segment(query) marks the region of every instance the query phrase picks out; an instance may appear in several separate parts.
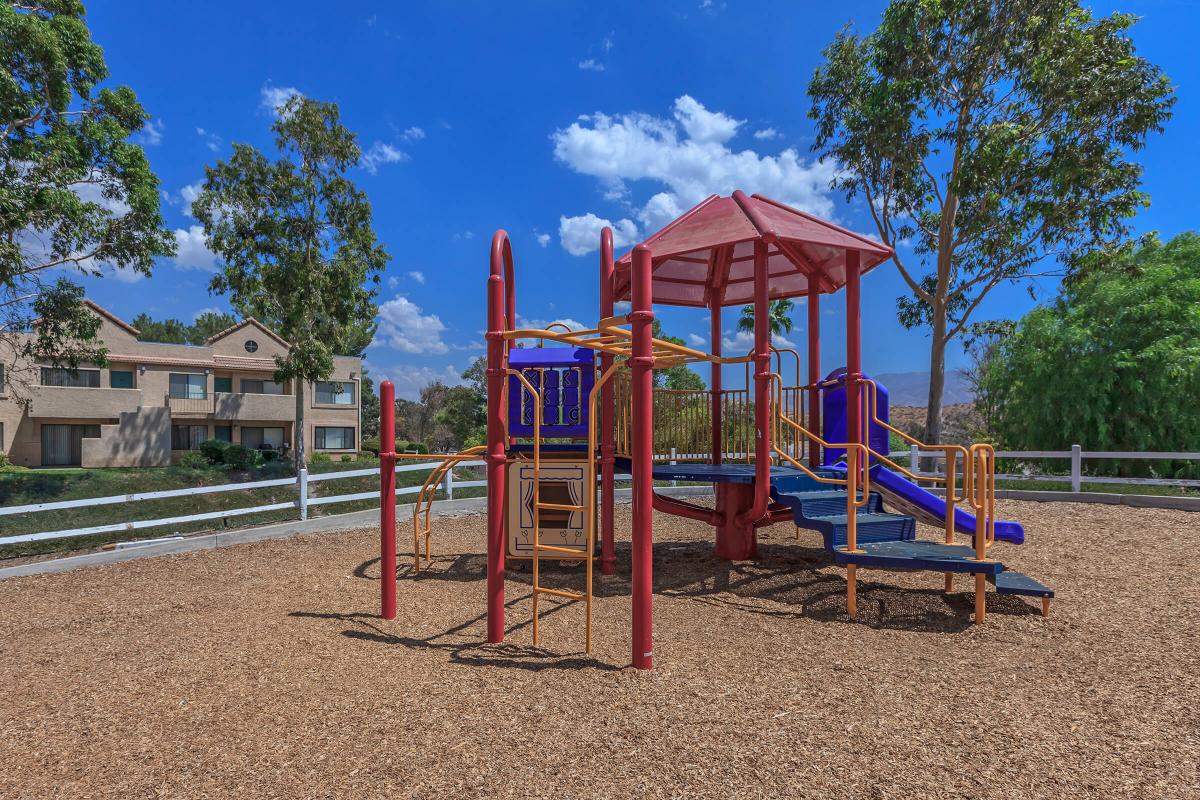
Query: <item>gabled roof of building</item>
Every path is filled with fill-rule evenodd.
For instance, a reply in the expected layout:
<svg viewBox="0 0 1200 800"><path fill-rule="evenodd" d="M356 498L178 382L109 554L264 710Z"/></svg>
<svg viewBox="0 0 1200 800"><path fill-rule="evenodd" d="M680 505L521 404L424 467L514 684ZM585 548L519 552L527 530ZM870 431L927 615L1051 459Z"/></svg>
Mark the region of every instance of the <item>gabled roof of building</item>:
<svg viewBox="0 0 1200 800"><path fill-rule="evenodd" d="M93 301L89 299L84 299L83 303L92 310L110 321L114 324L136 337L140 335L140 330L121 319L114 314Z"/></svg>
<svg viewBox="0 0 1200 800"><path fill-rule="evenodd" d="M247 317L238 323L215 334L207 339L206 342L211 345L215 342L228 336L236 332L249 325L253 325L284 347L290 347L290 343L285 340L265 325L253 317Z"/></svg>

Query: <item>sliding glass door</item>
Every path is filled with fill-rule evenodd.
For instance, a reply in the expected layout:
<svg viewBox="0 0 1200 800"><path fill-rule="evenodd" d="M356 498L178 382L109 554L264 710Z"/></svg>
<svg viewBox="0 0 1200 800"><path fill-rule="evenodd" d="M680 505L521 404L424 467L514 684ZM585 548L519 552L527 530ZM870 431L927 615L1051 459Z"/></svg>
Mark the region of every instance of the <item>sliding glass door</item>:
<svg viewBox="0 0 1200 800"><path fill-rule="evenodd" d="M100 425L43 424L41 428L42 466L77 466L81 464L82 438L98 438L100 434Z"/></svg>

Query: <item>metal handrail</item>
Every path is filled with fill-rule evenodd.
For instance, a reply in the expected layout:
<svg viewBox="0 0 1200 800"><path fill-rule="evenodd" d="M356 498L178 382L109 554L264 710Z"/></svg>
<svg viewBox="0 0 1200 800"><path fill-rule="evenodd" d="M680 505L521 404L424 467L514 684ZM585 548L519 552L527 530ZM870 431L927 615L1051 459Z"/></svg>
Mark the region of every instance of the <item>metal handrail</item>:
<svg viewBox="0 0 1200 800"><path fill-rule="evenodd" d="M425 523L423 532L425 537L425 561L429 561L431 557L431 522L430 518L438 486L446 473L464 460L468 460L486 451L486 445L479 445L460 452L449 458L443 460L433 469L420 489L413 511L413 543L414 573L420 574L420 559L419 542L421 530L420 517L424 503Z"/></svg>

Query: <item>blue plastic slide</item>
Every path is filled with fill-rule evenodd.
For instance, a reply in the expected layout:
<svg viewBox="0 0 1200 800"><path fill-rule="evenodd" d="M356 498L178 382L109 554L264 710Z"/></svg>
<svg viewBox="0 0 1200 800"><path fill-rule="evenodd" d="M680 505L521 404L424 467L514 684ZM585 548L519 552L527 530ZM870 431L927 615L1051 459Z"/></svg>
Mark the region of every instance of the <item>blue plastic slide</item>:
<svg viewBox="0 0 1200 800"><path fill-rule="evenodd" d="M871 490L880 492L886 503L900 512L908 514L927 524L945 526L946 505L944 499L916 485L903 476L880 465L871 468ZM996 520L994 525L995 539L1018 544L1023 543L1025 536L1023 526L1016 521ZM956 504L954 524L957 532L974 536L976 520L973 514Z"/></svg>

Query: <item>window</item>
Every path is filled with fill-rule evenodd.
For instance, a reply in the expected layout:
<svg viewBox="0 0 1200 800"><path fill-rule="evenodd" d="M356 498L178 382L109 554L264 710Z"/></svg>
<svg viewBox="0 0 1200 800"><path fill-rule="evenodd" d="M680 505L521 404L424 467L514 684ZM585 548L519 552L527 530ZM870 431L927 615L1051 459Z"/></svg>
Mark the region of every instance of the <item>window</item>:
<svg viewBox="0 0 1200 800"><path fill-rule="evenodd" d="M336 381L328 382L318 381L316 385L316 403L323 404L354 405L354 382L342 382Z"/></svg>
<svg viewBox="0 0 1200 800"><path fill-rule="evenodd" d="M258 349L258 343L254 340L247 340L244 345L244 349L249 353L255 353Z"/></svg>
<svg viewBox="0 0 1200 800"><path fill-rule="evenodd" d="M233 389L233 379L229 376L224 376L214 378L214 391L222 393L232 393Z"/></svg>
<svg viewBox="0 0 1200 800"><path fill-rule="evenodd" d="M110 373L110 384L111 388L128 389L133 389L133 372L125 370L112 370Z"/></svg>
<svg viewBox="0 0 1200 800"><path fill-rule="evenodd" d="M255 379L242 379L240 383L242 393L260 394L283 395L283 385L271 380Z"/></svg>
<svg viewBox="0 0 1200 800"><path fill-rule="evenodd" d="M232 443L232 426L226 425L218 425L214 427L214 434L213 438L219 441L230 443Z"/></svg>
<svg viewBox="0 0 1200 800"><path fill-rule="evenodd" d="M171 373L169 377L169 385L170 397L188 399L205 399L207 395L207 376L200 374L193 374Z"/></svg>
<svg viewBox="0 0 1200 800"><path fill-rule="evenodd" d="M3 451L4 447L4 423L0 421L0 451Z"/></svg>
<svg viewBox="0 0 1200 800"><path fill-rule="evenodd" d="M100 384L100 371L95 369L82 369L74 371L66 368L54 367L41 367L41 382L43 386L98 388Z"/></svg>
<svg viewBox="0 0 1200 800"><path fill-rule="evenodd" d="M2 364L0 364L0 395L3 395L5 391L5 366Z"/></svg>
<svg viewBox="0 0 1200 800"><path fill-rule="evenodd" d="M282 449L284 438L284 429L280 427L252 427L242 426L241 431L241 444L247 448L256 449L271 449L278 450Z"/></svg>
<svg viewBox="0 0 1200 800"><path fill-rule="evenodd" d="M315 427L314 447L319 450L349 450L355 448L355 430L351 427Z"/></svg>
<svg viewBox="0 0 1200 800"><path fill-rule="evenodd" d="M196 450L207 437L207 427L203 425L172 425L172 450Z"/></svg>

